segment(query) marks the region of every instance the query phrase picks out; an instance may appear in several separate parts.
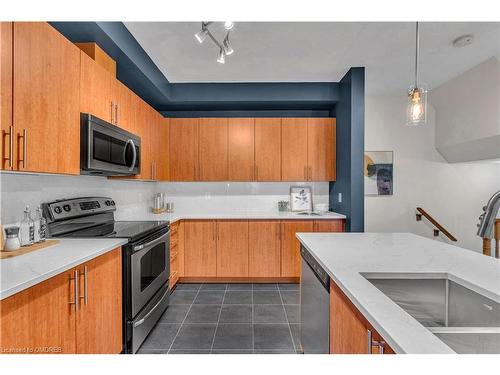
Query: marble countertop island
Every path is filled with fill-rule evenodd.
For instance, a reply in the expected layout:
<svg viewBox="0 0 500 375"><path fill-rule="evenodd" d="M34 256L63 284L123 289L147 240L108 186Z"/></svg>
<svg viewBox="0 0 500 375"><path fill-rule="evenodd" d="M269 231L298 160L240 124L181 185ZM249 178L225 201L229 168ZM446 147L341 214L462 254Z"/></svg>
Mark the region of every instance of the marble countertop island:
<svg viewBox="0 0 500 375"><path fill-rule="evenodd" d="M348 298L397 353L455 353L452 349L445 344L372 284L363 276L371 273L410 274L419 277L440 277L447 278L488 298L500 303L500 260L475 252L409 233L298 233L297 237L303 245L323 267Z"/></svg>

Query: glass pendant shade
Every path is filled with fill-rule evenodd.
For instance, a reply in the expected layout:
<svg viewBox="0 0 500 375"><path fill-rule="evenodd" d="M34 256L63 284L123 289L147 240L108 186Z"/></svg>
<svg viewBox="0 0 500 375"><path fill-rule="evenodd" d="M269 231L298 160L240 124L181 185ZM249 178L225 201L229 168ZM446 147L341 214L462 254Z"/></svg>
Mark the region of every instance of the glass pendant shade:
<svg viewBox="0 0 500 375"><path fill-rule="evenodd" d="M415 87L411 87L408 93L407 117L406 124L408 126L416 126L425 124L427 119L427 91L423 88Z"/></svg>
<svg viewBox="0 0 500 375"><path fill-rule="evenodd" d="M224 64L225 62L225 54L223 49L220 49L219 55L217 61L219 63Z"/></svg>

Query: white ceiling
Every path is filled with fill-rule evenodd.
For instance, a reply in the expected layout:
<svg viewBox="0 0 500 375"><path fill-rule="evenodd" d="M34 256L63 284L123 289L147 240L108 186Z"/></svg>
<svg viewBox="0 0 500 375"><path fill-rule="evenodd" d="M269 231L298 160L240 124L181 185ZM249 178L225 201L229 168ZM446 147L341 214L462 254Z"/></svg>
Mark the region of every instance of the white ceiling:
<svg viewBox="0 0 500 375"><path fill-rule="evenodd" d="M193 36L200 28L200 22L125 22L126 26L171 83L199 82L338 82L350 67L366 66L366 90L368 94L391 94L407 89L412 82L414 72L414 23L379 23L361 22L349 23L333 22L329 23L273 22L238 22L229 36L236 53L227 57L224 65L216 62L218 49L208 38L201 46ZM432 88L458 75L492 56L500 57L500 23L433 23L421 23L421 82ZM461 48L452 47L452 40L464 34L474 34L474 44ZM224 32L221 22L211 26L211 30L222 40Z"/></svg>

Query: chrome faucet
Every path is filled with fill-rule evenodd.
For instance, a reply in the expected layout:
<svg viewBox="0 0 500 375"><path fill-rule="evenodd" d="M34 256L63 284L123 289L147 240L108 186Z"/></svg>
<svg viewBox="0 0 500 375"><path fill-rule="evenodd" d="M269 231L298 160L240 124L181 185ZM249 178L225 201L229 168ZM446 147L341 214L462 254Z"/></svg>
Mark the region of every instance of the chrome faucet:
<svg viewBox="0 0 500 375"><path fill-rule="evenodd" d="M480 215L479 219L478 230L477 235L483 238L491 238L493 233L493 228L496 218L497 213L499 212L500 206L500 191L498 191L490 198L486 206L482 207L484 212Z"/></svg>

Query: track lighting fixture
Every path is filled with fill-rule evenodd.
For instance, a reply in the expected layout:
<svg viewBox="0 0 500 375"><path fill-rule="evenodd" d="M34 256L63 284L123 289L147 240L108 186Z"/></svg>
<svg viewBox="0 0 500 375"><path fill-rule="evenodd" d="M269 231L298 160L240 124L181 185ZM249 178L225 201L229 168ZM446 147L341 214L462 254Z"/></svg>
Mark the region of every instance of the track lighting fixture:
<svg viewBox="0 0 500 375"><path fill-rule="evenodd" d="M234 29L234 22L230 21L224 22L224 27L227 31L222 43L219 42L210 31L208 27L214 22L202 22L201 30L195 34L195 39L201 44L205 40L207 36L219 47L219 52L217 62L224 64L225 62L225 57L230 55L234 53L234 50L231 45L229 39L230 30Z"/></svg>

